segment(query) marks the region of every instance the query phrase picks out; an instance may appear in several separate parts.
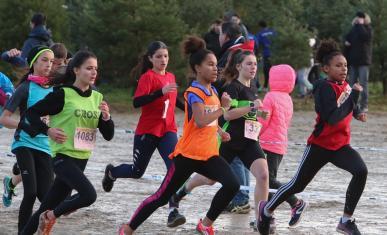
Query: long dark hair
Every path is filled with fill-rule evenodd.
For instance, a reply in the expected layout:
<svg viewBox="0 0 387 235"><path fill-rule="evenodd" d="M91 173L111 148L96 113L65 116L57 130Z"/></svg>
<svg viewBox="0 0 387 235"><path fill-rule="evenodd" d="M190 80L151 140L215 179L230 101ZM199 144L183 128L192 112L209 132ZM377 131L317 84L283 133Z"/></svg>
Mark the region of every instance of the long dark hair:
<svg viewBox="0 0 387 235"><path fill-rule="evenodd" d="M237 65L242 63L245 58L250 55L254 55L253 52L247 50L237 49L230 54L228 61L224 70L223 71L223 76L226 81L226 84L228 84L233 80L238 78L239 74L239 72L236 67Z"/></svg>
<svg viewBox="0 0 387 235"><path fill-rule="evenodd" d="M141 75L145 73L148 69L152 69L153 68L153 64L152 63L149 59L149 57L151 57L155 54L158 49L168 49L167 45L164 42L160 41L155 41L148 45L147 50L146 52L139 57L139 61L137 65L132 69L130 73L132 77L135 77L137 81Z"/></svg>
<svg viewBox="0 0 387 235"><path fill-rule="evenodd" d="M66 85L70 85L74 83L76 79L76 76L74 72L74 68L79 68L86 60L90 58L94 58L97 59L97 58L93 52L86 50L81 50L75 53L75 54L67 66L66 70L64 74L58 73L54 74L52 79L50 79L50 84L48 85L62 85L60 84Z"/></svg>

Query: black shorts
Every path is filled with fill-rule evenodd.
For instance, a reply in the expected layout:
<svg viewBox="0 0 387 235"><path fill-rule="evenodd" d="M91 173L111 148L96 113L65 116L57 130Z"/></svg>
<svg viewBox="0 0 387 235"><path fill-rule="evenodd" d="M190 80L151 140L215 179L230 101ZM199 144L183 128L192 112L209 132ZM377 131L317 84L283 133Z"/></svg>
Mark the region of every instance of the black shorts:
<svg viewBox="0 0 387 235"><path fill-rule="evenodd" d="M261 158L266 159L266 156L264 152L260 146L258 142L254 141L253 143L252 141L247 144L246 144L244 149L238 149L232 148L230 144L226 142L227 143L222 143L219 150L220 156L222 156L229 163L231 163L235 157L239 157L240 159L243 163L245 167L249 170L252 163L256 160Z"/></svg>

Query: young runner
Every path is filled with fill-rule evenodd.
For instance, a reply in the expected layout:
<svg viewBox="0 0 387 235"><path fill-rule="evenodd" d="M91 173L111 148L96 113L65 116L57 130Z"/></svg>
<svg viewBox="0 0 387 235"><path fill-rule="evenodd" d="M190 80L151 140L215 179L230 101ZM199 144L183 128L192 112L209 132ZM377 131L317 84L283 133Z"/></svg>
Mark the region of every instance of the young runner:
<svg viewBox="0 0 387 235"><path fill-rule="evenodd" d="M114 124L110 117L109 108L101 93L91 89L97 77L97 57L89 51L79 51L74 56L67 68L64 77L65 85L56 89L42 100L27 110L24 121L32 124L22 126L30 135L42 134L50 136L50 144L53 155L53 165L56 178L45 199L24 228L21 234L33 234L39 228L38 233L49 234L57 218L83 207L92 205L97 197L95 189L84 173L85 168L95 144L97 127L105 140L112 140L114 133ZM40 118L48 114L50 119L50 125L45 124ZM69 199L65 199L73 189L78 192Z"/></svg>
<svg viewBox="0 0 387 235"><path fill-rule="evenodd" d="M223 116L227 122L222 128L231 134L231 140L220 145L220 155L225 158L230 164L237 155L247 169L249 169L256 179L255 195L254 196L256 206L261 199L266 200L268 196L268 170L265 155L260 146L258 141L258 137L261 126L257 119L257 113L258 109L262 104L258 97L258 91L253 80L257 69L257 63L255 55L250 51L246 51L239 49L232 52L230 59L224 71L227 85L225 91L238 104ZM186 183L178 193L173 196L174 200L178 201L195 187L207 184L212 184L216 182L206 179L200 175L196 175ZM268 114L265 110L264 115L266 119ZM256 209L256 214L258 217L258 212Z"/></svg>
<svg viewBox="0 0 387 235"><path fill-rule="evenodd" d="M168 157L173 151L177 142L177 129L174 115L177 98L177 85L175 81L175 76L171 73L166 71L169 59L168 48L162 41L155 41L150 44L147 51L142 57L139 64L136 69L140 70L141 76L134 97L133 104L135 108L141 107L142 111L135 133L133 151L133 164L122 164L115 167L111 164L106 165L105 175L102 181L103 189L107 192L111 191L115 180L118 178L141 178L145 171L154 152L157 148L167 168L171 166L172 161ZM180 214L175 206L170 203L170 212L168 217L167 226L172 227L185 223L186 218Z"/></svg>
<svg viewBox="0 0 387 235"><path fill-rule="evenodd" d="M277 189L282 185L277 179L277 172L283 156L287 152L288 140L288 131L291 121L293 113L293 104L291 96L289 95L294 89L296 74L294 70L291 66L284 64L272 66L269 73L269 85L270 91L265 96L263 102L263 109L269 111L271 114L269 118L265 119L259 118L259 121L262 125L260 136L260 144L266 155L269 173L269 188L273 189ZM291 218L289 222L289 227L294 227L299 223L301 216L307 205L303 200L292 195L286 200L291 207ZM275 230L274 216L271 225L272 234ZM269 199L274 195L270 192Z"/></svg>
<svg viewBox="0 0 387 235"><path fill-rule="evenodd" d="M190 66L196 77L196 79L186 91L184 95L186 103L185 108L185 117L183 135L177 144L175 150L171 155L173 162L166 176L157 192L145 200L137 209L128 224L122 225L119 232L121 235L126 234L131 234L158 208L167 203L168 200L189 177L193 172L197 172L222 184L221 188L214 196L211 206L204 220L200 219L196 229L202 234L214 234L212 224L227 205L239 188L239 184L231 169L224 159L219 156L217 137L218 126L217 119L225 113L229 109L231 100L227 93L222 94L222 99L221 106L215 89L210 85L217 79L217 61L215 55L210 51L205 48L205 42L197 37L189 37L183 44L183 51L189 58ZM199 147L206 146L206 148Z"/></svg>
<svg viewBox="0 0 387 235"><path fill-rule="evenodd" d="M0 119L0 123L9 128L16 129L12 146L12 152L16 155L17 163L21 172L24 190L23 198L20 206L19 213L18 232L20 233L22 229L27 222L31 215L36 198L42 201L53 181L53 173L51 163L51 153L46 135L38 135L31 137L21 129L22 123L12 118L12 115L19 107L21 119L25 113L26 109L30 107L43 98L52 91L51 87L46 84L49 82L48 76L50 72L54 57L52 50L44 46L37 46L32 48L28 56L27 60L30 70L23 78L17 87L16 91L7 104L3 113ZM8 180L10 188L14 188L14 183ZM8 195L9 203L10 202L11 189Z"/></svg>
<svg viewBox="0 0 387 235"><path fill-rule="evenodd" d="M347 190L343 216L341 217L336 230L341 233L348 234L360 234L355 222L355 220L351 219L357 204L363 192L367 177L367 167L357 151L350 146L350 123L353 116L357 117L359 110L356 104L359 94L362 88L358 83L351 88L346 80L347 76L347 63L338 46L333 40L327 40L322 42L317 52L317 60L323 65L323 71L327 74L328 78L320 81L316 84L313 92L315 101L315 108L317 115L315 128L308 140L308 144L305 151L299 167L293 179L288 183L280 187L279 189L269 202L263 201L259 202L259 212L258 229L261 234L268 234L270 225L270 219L276 207L292 195L303 191L319 170L329 162L336 166L349 172L353 175ZM359 121L366 121L366 116Z"/></svg>

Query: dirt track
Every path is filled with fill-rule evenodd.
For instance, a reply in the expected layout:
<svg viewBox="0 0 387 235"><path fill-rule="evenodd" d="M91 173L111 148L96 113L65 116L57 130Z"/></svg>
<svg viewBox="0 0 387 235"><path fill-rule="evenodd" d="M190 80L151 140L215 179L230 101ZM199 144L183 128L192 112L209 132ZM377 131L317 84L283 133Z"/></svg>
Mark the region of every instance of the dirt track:
<svg viewBox="0 0 387 235"><path fill-rule="evenodd" d="M97 148L86 169L86 173L97 189L98 199L91 207L77 211L69 216L60 218L54 228L53 234L116 234L118 225L128 220L140 202L157 189L161 182L147 179L133 180L122 179L117 181L111 193L102 192L101 182L105 165L109 162L116 164L132 161L132 135L119 130L134 128L139 114L129 115L117 114L113 116L118 130L112 142L105 142L100 136ZM346 189L350 179L350 174L329 165L321 170L312 182L301 196L309 202L310 206L299 227L290 230L287 226L290 211L287 204L282 204L276 212L278 234L336 234L335 228L342 211ZM359 150L369 169L368 179L365 191L355 212L356 221L361 231L365 234L387 234L387 151L379 151ZM187 223L175 229L166 228L167 208L160 208L140 227L137 234L195 234L195 227L199 218L205 215L213 195L216 191L216 187L202 187L195 191L184 200L181 206L181 211L187 218ZM297 145L305 142L313 127L315 114L311 112L295 112L290 133L290 145L289 154L285 156L279 171L279 179L286 182L291 178L296 170L303 151L303 146ZM352 145L356 147L371 147L387 149L387 113L375 113L370 115L367 124L353 121L352 130ZM222 214L214 224L218 234L256 234L247 225L254 215L252 210L248 215ZM0 233L5 235L16 234L18 210L23 192L23 187L18 186L17 190L18 194L10 208L0 207ZM0 132L0 175L2 180L4 175L8 174L15 159L5 156L9 149L13 131L2 128ZM165 167L159 155L155 154L147 170L145 175L164 175ZM180 127L182 115L178 114L179 123Z"/></svg>

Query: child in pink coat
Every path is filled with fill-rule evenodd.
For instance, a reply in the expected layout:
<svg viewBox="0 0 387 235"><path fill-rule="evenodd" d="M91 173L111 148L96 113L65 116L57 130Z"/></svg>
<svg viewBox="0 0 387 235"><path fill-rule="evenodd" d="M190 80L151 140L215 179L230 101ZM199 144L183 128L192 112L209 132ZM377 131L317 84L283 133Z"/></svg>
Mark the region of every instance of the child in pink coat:
<svg viewBox="0 0 387 235"><path fill-rule="evenodd" d="M266 154L269 172L269 185L270 189L278 189L282 184L276 179L278 168L285 153L286 155L288 144L288 131L291 121L293 113L293 104L291 96L289 95L293 90L295 84L296 74L294 70L291 66L284 64L271 67L269 74L269 85L270 91L265 96L263 102L263 110L270 112L270 117L265 120L261 118L259 120L262 125L262 128L260 134L260 145ZM302 213L307 206L307 203L293 195L286 200L292 208L291 211L291 218L289 222L290 227L297 225L300 220ZM273 195L270 193L269 198Z"/></svg>

